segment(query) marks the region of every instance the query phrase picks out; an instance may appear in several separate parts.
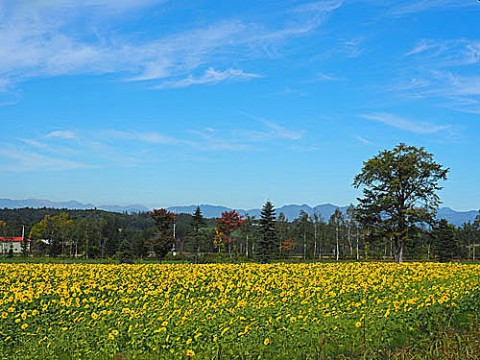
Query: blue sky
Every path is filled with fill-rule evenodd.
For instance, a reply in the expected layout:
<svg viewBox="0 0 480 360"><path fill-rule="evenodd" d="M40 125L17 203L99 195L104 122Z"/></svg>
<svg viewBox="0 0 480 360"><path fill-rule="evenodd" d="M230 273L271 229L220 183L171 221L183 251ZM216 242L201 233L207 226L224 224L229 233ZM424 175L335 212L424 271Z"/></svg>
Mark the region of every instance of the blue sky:
<svg viewBox="0 0 480 360"><path fill-rule="evenodd" d="M444 205L461 211L480 208L480 121L480 2L472 0L387 1L377 0L277 1L57 0L0 0L0 196L14 199L41 198L57 201L75 200L97 204L144 204L153 207L207 203L239 208L260 208L267 198L277 206L294 203L315 205L328 202L342 206L354 202L359 193L350 185L366 159L401 142L426 148L438 161L452 170L440 194Z"/></svg>

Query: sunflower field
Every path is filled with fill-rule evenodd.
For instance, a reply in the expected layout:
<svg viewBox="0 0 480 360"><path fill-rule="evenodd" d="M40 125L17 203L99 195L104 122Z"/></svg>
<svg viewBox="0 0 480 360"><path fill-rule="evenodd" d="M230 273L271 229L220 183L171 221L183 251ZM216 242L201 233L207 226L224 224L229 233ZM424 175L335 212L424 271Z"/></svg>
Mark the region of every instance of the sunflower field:
<svg viewBox="0 0 480 360"><path fill-rule="evenodd" d="M303 359L370 356L384 357L392 351L430 336L446 326L464 330L480 321L480 265L425 263L353 263L284 264L176 264L114 265L90 264L0 264L0 359L259 359Z"/></svg>

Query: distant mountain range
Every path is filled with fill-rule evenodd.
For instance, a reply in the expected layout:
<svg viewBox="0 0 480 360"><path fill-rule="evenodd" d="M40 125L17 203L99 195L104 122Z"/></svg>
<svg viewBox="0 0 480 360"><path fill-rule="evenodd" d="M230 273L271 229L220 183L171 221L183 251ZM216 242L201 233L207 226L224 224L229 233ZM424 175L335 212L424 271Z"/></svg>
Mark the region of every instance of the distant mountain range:
<svg viewBox="0 0 480 360"><path fill-rule="evenodd" d="M89 203L87 204L81 203L77 201L55 202L49 200L31 199L20 200L0 199L0 208L7 208L11 209L28 207L31 208L45 208L68 209L87 210L96 208L102 210L121 213L125 212L130 213L151 211L151 209L142 205L130 205L126 206L108 205L102 205L98 206Z"/></svg>
<svg viewBox="0 0 480 360"><path fill-rule="evenodd" d="M110 205L104 205L96 206L93 204L84 204L77 201L59 202L53 202L48 200L30 199L22 200L0 199L0 208L7 208L11 209L28 207L35 208L75 209L84 210L96 208L102 210L121 213L125 212L130 213L144 212L152 210L151 208L138 204L124 206ZM298 217L300 211L304 210L307 214L313 215L316 211L326 222L338 207L342 212L346 212L347 206L340 207L332 204L322 204L314 207L304 204L302 205L286 205L276 209L277 215L283 212L288 220L292 220ZM447 207L439 208L437 216L440 219L444 219L458 226L469 221L473 222L478 212L475 210L463 212L456 211ZM204 217L209 218L221 217L222 212L234 210L231 208L205 204L199 205ZM168 207L167 210L178 213L186 213L193 214L198 205L192 205L188 206L178 206ZM259 218L261 211L260 209L235 209L242 214L246 214Z"/></svg>
<svg viewBox="0 0 480 360"><path fill-rule="evenodd" d="M288 220L293 220L298 217L300 211L304 211L310 215L313 215L316 211L326 222L337 208L344 212L346 211L347 207L340 207L330 204L324 204L313 207L313 208L305 204L303 205L286 205L276 209L276 215L283 213ZM209 205L202 204L199 205L203 215L207 218L221 217L222 212L234 210L228 207ZM176 206L167 208L167 210L176 212L177 213L186 213L193 214L197 206L198 205L192 205L188 206ZM253 217L259 218L261 213L261 209L236 209L239 213L243 215L247 214Z"/></svg>
<svg viewBox="0 0 480 360"><path fill-rule="evenodd" d="M276 214L284 213L286 218L291 221L298 217L301 210L312 216L316 212L324 221L328 221L330 217L338 207L344 214L349 206L338 206L328 203L311 207L305 204L301 205L286 205L276 209ZM450 223L460 226L469 221L473 222L478 214L480 212L474 210L464 212L456 211L448 207L442 207L438 209L437 218L440 219L445 219ZM231 208L209 205L199 205L203 215L208 218L220 217L222 212L232 210ZM190 206L179 206L166 208L167 210L179 213L186 213L193 214L197 206L198 205L192 205ZM251 209L247 210L241 209L236 210L241 214L246 214L260 218L261 209Z"/></svg>

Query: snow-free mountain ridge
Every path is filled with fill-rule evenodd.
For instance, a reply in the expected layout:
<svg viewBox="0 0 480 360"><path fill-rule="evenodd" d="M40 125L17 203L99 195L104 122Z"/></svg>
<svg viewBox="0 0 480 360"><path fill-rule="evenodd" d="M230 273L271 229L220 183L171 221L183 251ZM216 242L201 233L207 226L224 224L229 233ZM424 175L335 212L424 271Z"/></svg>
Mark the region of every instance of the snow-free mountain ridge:
<svg viewBox="0 0 480 360"><path fill-rule="evenodd" d="M123 213L134 213L150 211L152 208L139 204L123 206L113 205L102 205L98 206L89 203L84 204L77 201L55 202L48 200L32 199L16 200L0 198L0 208L6 208L11 209L28 207L33 208L79 209L84 210L96 208L102 210ZM340 207L328 203L312 207L306 204L300 205L285 205L276 209L276 214L284 213L286 218L291 221L298 217L300 211L303 211L310 215L316 213L326 222L337 207L343 212L346 213L347 206ZM469 221L473 222L478 212L475 210L462 212L446 207L441 207L438 211L437 218L442 218L458 226ZM205 204L199 204L200 208L205 218L213 218L220 217L223 212L234 210L228 207ZM193 214L198 205L191 205L187 206L176 206L168 207L167 210L178 213L184 213ZM260 209L235 209L241 214L259 218L261 211Z"/></svg>

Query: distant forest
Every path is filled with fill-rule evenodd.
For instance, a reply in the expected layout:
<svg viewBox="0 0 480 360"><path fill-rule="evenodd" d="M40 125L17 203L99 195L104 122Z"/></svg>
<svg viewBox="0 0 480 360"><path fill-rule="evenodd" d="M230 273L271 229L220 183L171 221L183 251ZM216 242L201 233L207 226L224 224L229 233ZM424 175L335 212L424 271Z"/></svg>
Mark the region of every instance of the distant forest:
<svg viewBox="0 0 480 360"><path fill-rule="evenodd" d="M151 213L145 212L133 214L109 212L100 210L75 210L40 208L0 209L0 236L20 236L25 225L25 237L31 239L31 244L24 252L23 256L43 256L88 259L112 259L120 261L134 261L138 259L181 260L196 262L257 260L262 227L259 218L240 215L241 222L223 239L218 237L222 224L221 219L203 219L202 214L176 214L170 227L171 249L160 258L155 254L154 247L160 231ZM367 231L353 216L354 208L350 207L345 214L338 210L328 219L323 219L318 214L310 215L302 210L294 221L288 221L283 213L277 215L274 225L276 243L271 255L272 259L291 261L334 260L355 260L392 259L392 240L382 235ZM468 222L459 227L442 221L434 227L419 226L414 233L409 233L404 258L412 260L477 260L480 241L480 214L474 222ZM12 256L4 250L3 257Z"/></svg>

